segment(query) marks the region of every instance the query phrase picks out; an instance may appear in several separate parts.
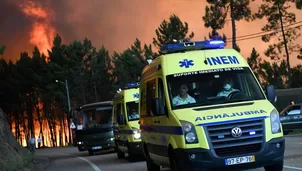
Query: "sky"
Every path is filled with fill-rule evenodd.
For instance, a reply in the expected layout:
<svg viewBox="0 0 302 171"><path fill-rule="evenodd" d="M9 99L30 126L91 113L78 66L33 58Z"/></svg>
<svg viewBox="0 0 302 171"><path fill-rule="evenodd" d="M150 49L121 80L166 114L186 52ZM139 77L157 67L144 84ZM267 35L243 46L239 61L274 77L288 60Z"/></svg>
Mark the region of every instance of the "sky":
<svg viewBox="0 0 302 171"><path fill-rule="evenodd" d="M4 44L7 48L3 57L6 60L10 60L14 61L19 58L21 52L26 51L31 54L35 45L43 52L47 52L51 47L54 35L59 34L62 38L64 43L69 43L75 40L82 40L86 37L91 40L94 46L99 48L103 45L108 49L111 54L115 51L121 52L131 46L137 37L144 43L151 44L157 28L164 19L168 19L170 15L175 14L183 21L188 23L190 31L195 32L194 41L204 40L204 36L208 36L210 30L205 28L202 18L205 12L206 0L103 0L42 0L1 0L0 3L0 44ZM244 57L249 57L253 46L261 55L268 45L259 38L244 40L237 42ZM250 23L243 21L237 22L237 37L260 32L266 20L257 20ZM231 24L229 20L224 28L220 32L231 38ZM256 11L261 4L261 0L257 0L251 4L252 11ZM292 9L296 14L296 21L302 21L302 11L298 10ZM302 63L293 55L290 59L292 66ZM298 43L302 42L302 36L296 41ZM227 47L231 47L231 43L228 43Z"/></svg>

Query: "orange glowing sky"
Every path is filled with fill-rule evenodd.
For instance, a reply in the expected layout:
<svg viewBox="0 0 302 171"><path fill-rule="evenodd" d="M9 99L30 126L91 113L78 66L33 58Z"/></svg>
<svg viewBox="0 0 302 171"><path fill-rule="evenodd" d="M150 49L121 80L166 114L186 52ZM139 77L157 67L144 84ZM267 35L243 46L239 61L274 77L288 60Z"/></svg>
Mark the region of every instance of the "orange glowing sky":
<svg viewBox="0 0 302 171"><path fill-rule="evenodd" d="M155 29L159 26L163 19L167 19L170 15L174 13L180 17L182 21L186 21L189 25L190 30L195 33L194 40L203 40L205 36L208 36L209 29L204 28L204 24L202 20L206 3L206 0L113 0L109 1L101 0L89 0L85 1L79 0L67 0L63 1L57 0L45 0L45 3L39 4L41 1L34 0L30 1L20 0L11 0L20 5L19 6L20 11L31 21L25 28L26 31L11 32L10 35L5 34L4 42L0 42L7 45L7 51L4 57L6 59L12 59L13 61L19 57L20 52L26 50L31 53L34 45L38 46L42 52L46 52L51 46L53 36L58 33L63 39L67 43L74 40L82 40L86 37L91 40L95 47L100 47L103 45L110 50L111 54L115 50L119 52L129 47L137 37L144 43L150 44L155 34ZM261 32L261 27L267 22L258 20L251 23L243 21L237 22L237 36L241 36L254 33ZM237 42L241 49L242 54L247 57L254 46L261 53L266 49L267 44L261 41L260 37L252 39L239 41ZM221 32L225 33L228 38L231 38L231 24L229 21ZM255 12L261 3L261 0L257 0L250 5ZM293 10L296 14L297 21L302 21L302 11ZM291 59L292 66L302 63L293 55ZM302 35L297 42L301 44L302 40ZM11 16L7 13L8 21ZM9 0L3 0L10 4ZM229 42L227 47L232 46ZM4 22L5 25L10 22Z"/></svg>
<svg viewBox="0 0 302 171"><path fill-rule="evenodd" d="M30 33L30 43L38 47L42 53L47 54L48 54L46 50L51 49L52 44L52 40L55 35L55 30L51 24L50 23L51 20L53 20L53 15L52 10L48 10L47 8L44 8L40 5L32 1L28 1L23 4L20 4L20 7L26 16L31 17L35 19L35 21L32 26L32 29Z"/></svg>

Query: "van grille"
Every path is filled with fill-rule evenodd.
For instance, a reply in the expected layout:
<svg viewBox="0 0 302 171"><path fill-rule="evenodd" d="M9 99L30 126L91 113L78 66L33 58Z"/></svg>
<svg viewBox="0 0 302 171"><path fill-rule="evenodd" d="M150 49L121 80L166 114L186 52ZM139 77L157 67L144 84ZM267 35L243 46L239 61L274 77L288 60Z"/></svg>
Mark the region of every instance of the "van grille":
<svg viewBox="0 0 302 171"><path fill-rule="evenodd" d="M216 125L208 126L206 128L210 141L211 145L215 152L217 156L223 157L228 156L240 155L245 154L258 152L261 150L262 144L265 140L264 124L264 120L262 119L260 120L246 121ZM231 135L231 131L233 127L238 127L242 129L242 134L239 138L235 138ZM255 132L256 134L250 135L251 132Z"/></svg>

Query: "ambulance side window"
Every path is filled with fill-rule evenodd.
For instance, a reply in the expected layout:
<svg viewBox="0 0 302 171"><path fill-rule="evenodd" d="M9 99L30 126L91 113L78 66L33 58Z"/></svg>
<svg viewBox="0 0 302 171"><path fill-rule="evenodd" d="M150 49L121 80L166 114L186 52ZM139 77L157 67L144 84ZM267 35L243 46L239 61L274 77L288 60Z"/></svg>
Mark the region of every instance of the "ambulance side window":
<svg viewBox="0 0 302 171"><path fill-rule="evenodd" d="M154 98L155 100L155 95L156 91L155 93L156 87L156 80L154 79L148 82L147 83L147 89L146 98L147 104L146 102L147 107L146 105L147 111L147 116L154 116L153 112L152 111L152 102Z"/></svg>
<svg viewBox="0 0 302 171"><path fill-rule="evenodd" d="M140 112L139 110L141 116L145 116L146 115L145 104L144 103L146 102L145 89L143 86L141 89L140 87L140 102L139 106L140 104L140 110L139 108Z"/></svg>
<svg viewBox="0 0 302 171"><path fill-rule="evenodd" d="M164 91L164 87L163 82L161 78L159 78L158 81L158 94L159 106L165 108L166 106L165 96Z"/></svg>
<svg viewBox="0 0 302 171"><path fill-rule="evenodd" d="M113 124L119 123L117 121L117 108L116 110L117 105L115 104L114 103L113 110Z"/></svg>
<svg viewBox="0 0 302 171"><path fill-rule="evenodd" d="M122 109L122 105L120 102L118 105L117 103L116 111L117 115L115 116L117 116L117 120L118 124L122 125L125 124L124 109L123 107Z"/></svg>

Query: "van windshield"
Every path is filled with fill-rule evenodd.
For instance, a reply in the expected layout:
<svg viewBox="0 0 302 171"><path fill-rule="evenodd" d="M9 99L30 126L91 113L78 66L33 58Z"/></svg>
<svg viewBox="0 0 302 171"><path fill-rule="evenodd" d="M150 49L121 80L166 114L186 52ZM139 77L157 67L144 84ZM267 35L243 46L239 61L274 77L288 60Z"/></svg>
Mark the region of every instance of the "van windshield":
<svg viewBox="0 0 302 171"><path fill-rule="evenodd" d="M128 121L132 121L139 120L138 105L138 101L134 101L132 102L127 102L126 104L128 117Z"/></svg>
<svg viewBox="0 0 302 171"><path fill-rule="evenodd" d="M177 109L184 108L218 104L238 102L265 99L264 95L248 67L238 67L234 68L230 68L216 69L196 71L184 73L180 73L167 76L167 81L169 92L170 99L173 109Z"/></svg>
<svg viewBox="0 0 302 171"><path fill-rule="evenodd" d="M105 107L99 107L82 111L79 117L80 121L79 125L83 124L82 129L97 128L104 128L111 127L112 125L112 106L107 106Z"/></svg>

